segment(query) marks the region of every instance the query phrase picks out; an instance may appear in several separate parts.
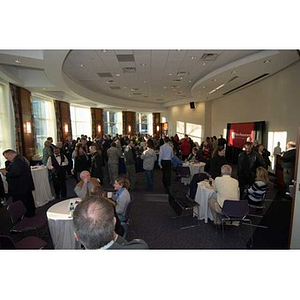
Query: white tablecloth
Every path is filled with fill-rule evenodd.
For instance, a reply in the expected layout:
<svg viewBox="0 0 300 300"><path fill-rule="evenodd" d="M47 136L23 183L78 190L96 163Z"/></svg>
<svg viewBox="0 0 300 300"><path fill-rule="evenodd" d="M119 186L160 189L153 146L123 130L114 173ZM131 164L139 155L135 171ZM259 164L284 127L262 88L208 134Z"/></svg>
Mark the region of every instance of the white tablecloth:
<svg viewBox="0 0 300 300"><path fill-rule="evenodd" d="M197 163L183 163L182 166L184 167L188 166L190 170L190 176L187 178L181 178L181 182L185 184L189 184L195 174L199 173L203 173L204 171L205 164L204 162L201 162Z"/></svg>
<svg viewBox="0 0 300 300"><path fill-rule="evenodd" d="M51 236L53 244L55 249L81 249L81 244L78 242L76 240L73 233L73 226L72 217L69 211L69 206L70 202L75 203L76 200L82 200L79 198L71 198L73 199L68 199L57 203L49 208L47 212L48 223Z"/></svg>
<svg viewBox="0 0 300 300"><path fill-rule="evenodd" d="M204 220L206 224L208 222L208 218L213 221L213 216L209 207L208 203L208 199L212 197L212 198L216 198L217 196L216 192L215 192L213 187L210 187L209 183L205 181L202 181L198 183L197 191L195 197L195 201L200 205L196 207L195 206L193 211L193 215L198 217L198 220Z"/></svg>
<svg viewBox="0 0 300 300"><path fill-rule="evenodd" d="M35 189L32 193L34 198L36 208L44 205L55 198L53 196L52 194L49 182L48 171L47 167L43 166L39 166L37 167L31 167L31 171L33 178Z"/></svg>

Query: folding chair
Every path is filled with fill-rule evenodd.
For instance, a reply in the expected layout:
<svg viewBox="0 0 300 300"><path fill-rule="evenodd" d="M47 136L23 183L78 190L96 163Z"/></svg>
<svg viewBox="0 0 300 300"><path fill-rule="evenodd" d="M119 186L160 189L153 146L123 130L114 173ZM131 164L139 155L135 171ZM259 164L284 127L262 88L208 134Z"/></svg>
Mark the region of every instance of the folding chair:
<svg viewBox="0 0 300 300"><path fill-rule="evenodd" d="M190 173L190 168L187 166L179 166L177 169L177 177L180 178L181 178L181 182L185 184L183 185L187 185L189 183Z"/></svg>
<svg viewBox="0 0 300 300"><path fill-rule="evenodd" d="M9 236L4 235L0 235L0 249L42 249L46 247L47 243L43 240L35 236L29 236L15 243L11 237Z"/></svg>

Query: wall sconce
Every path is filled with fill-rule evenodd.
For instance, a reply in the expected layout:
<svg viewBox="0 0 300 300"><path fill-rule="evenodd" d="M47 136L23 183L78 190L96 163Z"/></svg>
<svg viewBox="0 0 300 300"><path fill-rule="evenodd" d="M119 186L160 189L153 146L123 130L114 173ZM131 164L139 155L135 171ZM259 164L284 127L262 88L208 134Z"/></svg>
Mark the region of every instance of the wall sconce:
<svg viewBox="0 0 300 300"><path fill-rule="evenodd" d="M131 131L131 126L129 124L128 129L129 134Z"/></svg>
<svg viewBox="0 0 300 300"><path fill-rule="evenodd" d="M26 123L25 121L25 133L30 134L31 132L31 122L27 121Z"/></svg>
<svg viewBox="0 0 300 300"><path fill-rule="evenodd" d="M99 124L97 128L99 133L101 132L101 124L100 126Z"/></svg>
<svg viewBox="0 0 300 300"><path fill-rule="evenodd" d="M157 132L159 132L160 127L158 125L156 128Z"/></svg>
<svg viewBox="0 0 300 300"><path fill-rule="evenodd" d="M68 128L68 124L66 124L65 123L64 128L65 133L68 133L69 132Z"/></svg>

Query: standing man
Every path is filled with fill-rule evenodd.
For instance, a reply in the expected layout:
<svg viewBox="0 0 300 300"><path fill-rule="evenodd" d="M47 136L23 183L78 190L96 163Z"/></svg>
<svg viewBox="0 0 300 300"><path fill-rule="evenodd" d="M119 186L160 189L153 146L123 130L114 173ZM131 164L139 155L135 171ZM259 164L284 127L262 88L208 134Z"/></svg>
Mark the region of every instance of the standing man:
<svg viewBox="0 0 300 300"><path fill-rule="evenodd" d="M25 206L27 210L26 215L28 217L33 217L35 213L35 205L33 196L32 191L35 189L32 175L29 161L25 157L20 155L15 151L11 149L8 149L3 152L3 156L6 158L9 163L6 168L0 171L5 175L8 183L8 193L12 198L14 202L18 201L22 201Z"/></svg>
<svg viewBox="0 0 300 300"><path fill-rule="evenodd" d="M110 147L107 150L108 165L108 169L109 179L110 185L113 185L115 181L119 174L119 160L122 154L120 148L118 148L116 142L112 142Z"/></svg>
<svg viewBox="0 0 300 300"><path fill-rule="evenodd" d="M56 147L54 149L54 154L49 157L47 163L47 168L52 172L53 186L55 191L56 199L59 199L61 193L62 198L66 198L67 194L66 181L66 169L68 165L68 160L65 155L61 154L60 152L60 148Z"/></svg>
<svg viewBox="0 0 300 300"><path fill-rule="evenodd" d="M286 152L284 152L281 158L281 165L283 169L283 179L285 186L285 190L287 195L290 196L289 189L289 185L293 184L295 166L296 154L296 143L293 141L289 141L286 146Z"/></svg>
<svg viewBox="0 0 300 300"><path fill-rule="evenodd" d="M136 180L136 174L135 161L136 157L135 144L135 140L133 139L132 138L129 142L129 143L125 149L124 154L124 158L126 169L126 175L130 183L130 189L133 190L135 186Z"/></svg>
<svg viewBox="0 0 300 300"><path fill-rule="evenodd" d="M103 158L101 150L98 150L98 146L96 144L92 144L89 148L89 151L91 155L91 170L90 168L91 173L91 177L93 177L99 179L101 184L105 183L104 182L104 179L103 172L102 168L104 164Z"/></svg>
<svg viewBox="0 0 300 300"><path fill-rule="evenodd" d="M256 169L260 166L265 167L265 164L263 160L261 160L259 154L255 151L253 151L253 146L251 142L245 142L244 146L245 150L239 154L238 159L238 177L240 192L240 198L241 200L244 194L244 190L248 188L254 183L256 175Z"/></svg>
<svg viewBox="0 0 300 300"><path fill-rule="evenodd" d="M169 143L170 140L169 137L165 137L164 140L164 145L161 146L159 152L159 157L158 164L161 169L162 169L163 177L163 184L166 190L166 193L169 193L169 191L171 183L171 171L173 154L173 150Z"/></svg>

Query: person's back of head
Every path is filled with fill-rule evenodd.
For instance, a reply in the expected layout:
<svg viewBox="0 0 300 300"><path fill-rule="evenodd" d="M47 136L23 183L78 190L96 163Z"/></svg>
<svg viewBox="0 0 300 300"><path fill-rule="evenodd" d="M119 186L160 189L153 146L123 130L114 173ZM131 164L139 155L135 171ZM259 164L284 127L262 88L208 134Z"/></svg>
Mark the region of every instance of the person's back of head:
<svg viewBox="0 0 300 300"><path fill-rule="evenodd" d="M268 177L268 172L265 168L261 167L258 167L256 170L256 179L254 180L258 181L262 181L267 184L269 182Z"/></svg>
<svg viewBox="0 0 300 300"><path fill-rule="evenodd" d="M231 176L232 172L232 167L229 165L226 164L222 166L221 169L221 175L227 175Z"/></svg>
<svg viewBox="0 0 300 300"><path fill-rule="evenodd" d="M87 249L99 249L107 244L114 239L114 233L115 223L113 206L103 198L99 196L92 195L87 197L77 205L74 211L73 215L73 219L74 231L77 238L85 247Z"/></svg>
<svg viewBox="0 0 300 300"><path fill-rule="evenodd" d="M164 139L164 143L168 143L170 141L169 137L166 136Z"/></svg>

